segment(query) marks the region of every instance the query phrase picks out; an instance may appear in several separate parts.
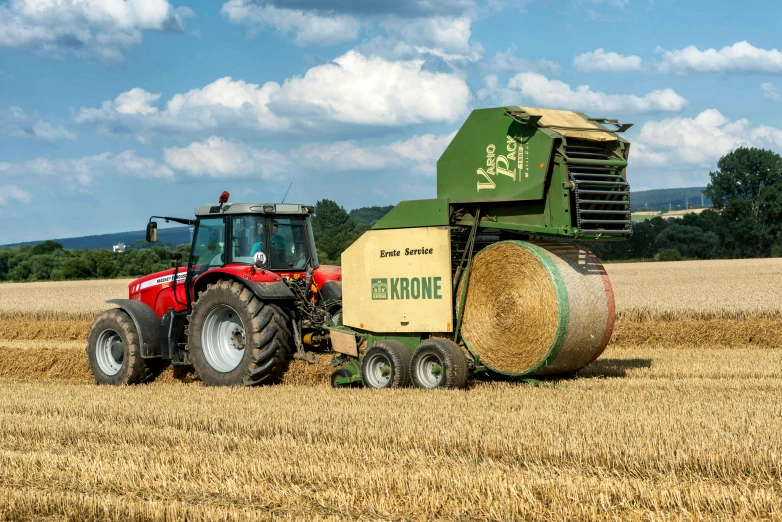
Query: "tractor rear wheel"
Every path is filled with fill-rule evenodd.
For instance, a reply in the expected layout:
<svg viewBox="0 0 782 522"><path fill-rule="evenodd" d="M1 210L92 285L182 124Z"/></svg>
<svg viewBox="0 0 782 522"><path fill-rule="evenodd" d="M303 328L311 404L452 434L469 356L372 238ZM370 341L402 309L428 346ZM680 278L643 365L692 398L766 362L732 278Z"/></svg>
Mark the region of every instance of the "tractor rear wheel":
<svg viewBox="0 0 782 522"><path fill-rule="evenodd" d="M465 388L468 378L468 363L463 351L455 342L444 338L431 338L421 342L412 356L411 367L411 374L412 380L416 387L423 388Z"/></svg>
<svg viewBox="0 0 782 522"><path fill-rule="evenodd" d="M135 325L127 313L119 309L110 309L98 315L91 326L88 336L88 344L86 350L91 372L97 384L116 385L125 385L142 383L151 381L160 373L165 366L160 360L154 359L146 361L142 358L138 333Z"/></svg>
<svg viewBox="0 0 782 522"><path fill-rule="evenodd" d="M188 318L188 342L193 367L206 386L250 386L273 383L279 379L287 359L289 334L287 314L278 306L266 304L255 296L251 291L239 282L223 280L209 285L200 295L193 305L192 312Z"/></svg>
<svg viewBox="0 0 782 522"><path fill-rule="evenodd" d="M398 388L410 386L410 367L411 355L410 351L402 342L390 340L382 340L375 343L364 353L361 364L361 378L364 386L370 388Z"/></svg>

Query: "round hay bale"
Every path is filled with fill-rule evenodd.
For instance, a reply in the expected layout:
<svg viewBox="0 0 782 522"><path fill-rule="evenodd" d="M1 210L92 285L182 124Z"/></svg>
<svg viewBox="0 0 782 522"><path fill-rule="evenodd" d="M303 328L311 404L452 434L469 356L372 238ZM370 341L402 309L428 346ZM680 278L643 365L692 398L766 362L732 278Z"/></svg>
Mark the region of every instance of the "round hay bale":
<svg viewBox="0 0 782 522"><path fill-rule="evenodd" d="M466 346L489 370L508 375L551 374L568 373L586 366L600 354L610 338L613 325L613 296L606 274L598 260L587 250L571 243L502 241L483 249L473 259L461 330ZM461 302L463 281L457 294L457 303Z"/></svg>

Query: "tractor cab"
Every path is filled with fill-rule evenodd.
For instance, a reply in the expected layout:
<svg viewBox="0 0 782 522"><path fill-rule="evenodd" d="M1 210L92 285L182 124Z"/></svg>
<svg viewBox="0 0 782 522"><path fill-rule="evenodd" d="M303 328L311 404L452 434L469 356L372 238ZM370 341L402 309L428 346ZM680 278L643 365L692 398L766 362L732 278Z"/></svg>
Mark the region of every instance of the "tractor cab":
<svg viewBox="0 0 782 522"><path fill-rule="evenodd" d="M311 214L315 212L313 207L294 204L234 204L221 206L207 205L196 209L196 216L190 263L193 279L211 269L233 265L249 265L274 272L298 272L317 267L318 263L311 222Z"/></svg>

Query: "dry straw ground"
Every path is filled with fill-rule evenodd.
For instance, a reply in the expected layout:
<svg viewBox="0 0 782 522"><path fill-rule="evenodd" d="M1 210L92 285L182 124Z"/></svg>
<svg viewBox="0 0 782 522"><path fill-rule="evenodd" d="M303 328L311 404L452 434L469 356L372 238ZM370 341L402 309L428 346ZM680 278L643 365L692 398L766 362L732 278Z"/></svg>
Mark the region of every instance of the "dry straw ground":
<svg viewBox="0 0 782 522"><path fill-rule="evenodd" d="M574 379L548 383L540 388L512 383L475 382L469 391L452 392L333 390L326 385L328 366L295 363L286 376L286 385L259 389L209 389L170 369L152 385L124 388L97 387L90 382L83 356L85 329L105 298L124 296L128 283L116 281L46 285L0 285L0 519L93 520L404 519L429 520L728 520L737 519L782 520L782 365L780 305L782 261L767 260L607 266L617 295L618 331L604 356Z"/></svg>

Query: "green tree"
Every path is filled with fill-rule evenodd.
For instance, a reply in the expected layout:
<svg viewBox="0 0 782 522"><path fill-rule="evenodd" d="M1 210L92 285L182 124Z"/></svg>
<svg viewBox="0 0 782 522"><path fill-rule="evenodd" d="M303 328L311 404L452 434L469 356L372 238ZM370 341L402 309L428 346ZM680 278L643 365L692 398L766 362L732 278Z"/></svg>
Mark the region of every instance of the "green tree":
<svg viewBox="0 0 782 522"><path fill-rule="evenodd" d="M86 250L83 254L83 258L90 271L90 277L103 278L111 278L118 275L119 269L114 254L106 249L98 249L94 250Z"/></svg>
<svg viewBox="0 0 782 522"><path fill-rule="evenodd" d="M718 170L710 173L711 181L703 193L712 199L713 207L721 212L721 225L717 231L720 241L721 253L727 257L764 257L770 255L772 246L780 242L779 218L782 205L782 157L770 150L742 147L720 158L718 165Z"/></svg>
<svg viewBox="0 0 782 522"><path fill-rule="evenodd" d="M31 251L32 255L48 254L58 250L62 250L64 246L60 243L52 240L48 240L40 244L34 246Z"/></svg>
<svg viewBox="0 0 782 522"><path fill-rule="evenodd" d="M61 274L63 279L86 279L92 276L89 266L82 257L69 257L64 259L61 265L60 264L59 274Z"/></svg>
<svg viewBox="0 0 782 522"><path fill-rule="evenodd" d="M13 255L13 250L9 248L0 248L0 281L1 281L7 278L9 267L9 261Z"/></svg>
<svg viewBox="0 0 782 522"><path fill-rule="evenodd" d="M682 260L682 255L677 249L673 248L666 248L660 250L654 257L655 261L678 261Z"/></svg>
<svg viewBox="0 0 782 522"><path fill-rule="evenodd" d="M667 226L655 239L655 246L659 249L676 249L683 257L701 259L711 259L715 256L719 241L717 235L712 232L704 232L704 230L696 226L691 226L675 223Z"/></svg>
<svg viewBox="0 0 782 522"><path fill-rule="evenodd" d="M340 256L345 249L357 239L358 235L357 227L344 208L333 201L324 199L316 202L315 215L312 220L312 224L316 242L319 260L321 264L339 263Z"/></svg>

